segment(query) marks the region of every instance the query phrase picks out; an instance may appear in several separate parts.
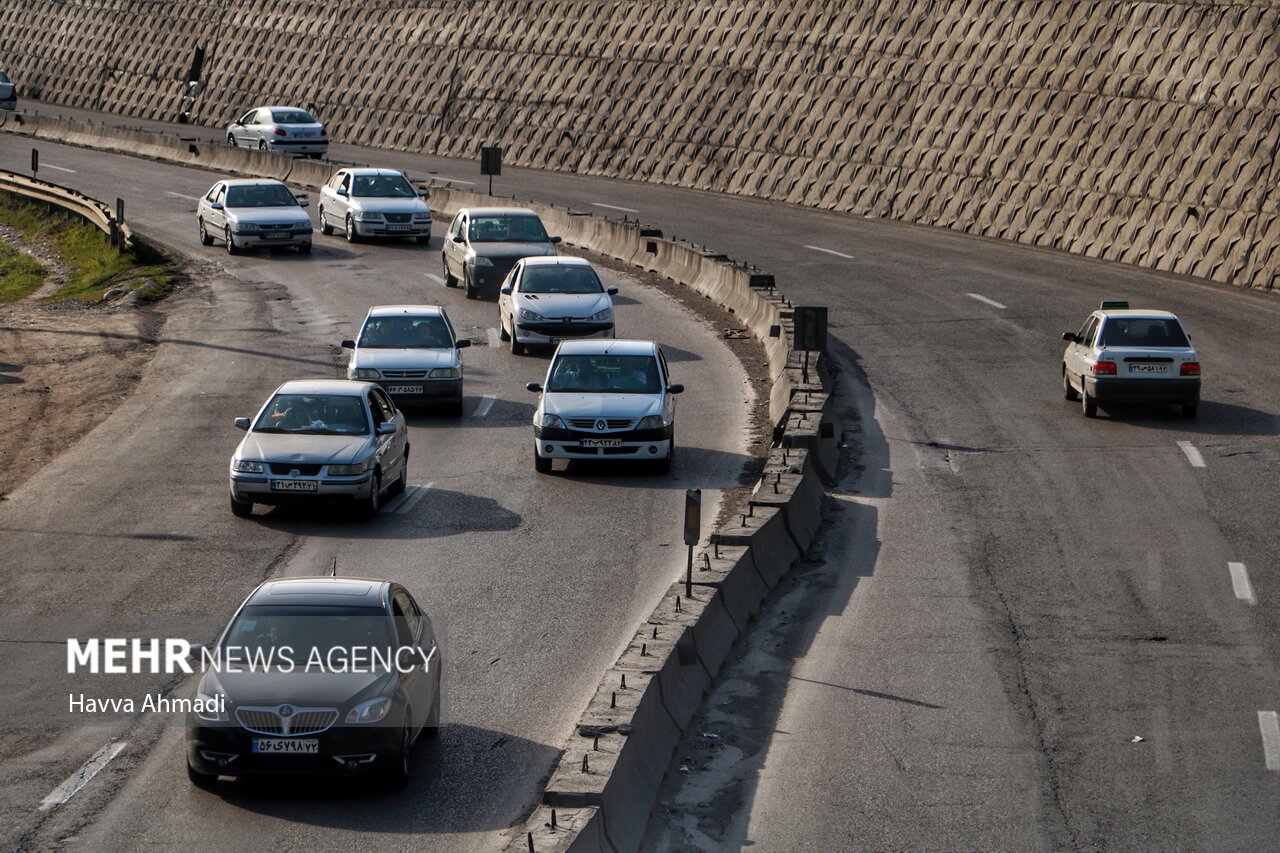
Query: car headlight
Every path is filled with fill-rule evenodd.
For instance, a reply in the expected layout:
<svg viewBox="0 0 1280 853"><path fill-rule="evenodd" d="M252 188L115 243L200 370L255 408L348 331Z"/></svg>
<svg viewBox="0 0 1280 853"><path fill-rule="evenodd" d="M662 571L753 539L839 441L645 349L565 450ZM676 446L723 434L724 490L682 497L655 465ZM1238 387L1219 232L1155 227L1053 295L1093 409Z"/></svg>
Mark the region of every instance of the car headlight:
<svg viewBox="0 0 1280 853"><path fill-rule="evenodd" d="M251 473L258 474L265 473L265 463L257 461L239 460L233 462L233 470L240 473Z"/></svg>
<svg viewBox="0 0 1280 853"><path fill-rule="evenodd" d="M430 212L423 212L421 213L415 213L413 217L415 221L431 221L431 216Z"/></svg>
<svg viewBox="0 0 1280 853"><path fill-rule="evenodd" d="M480 267L491 267L494 265L492 260L485 257L477 256L472 260L473 266Z"/></svg>
<svg viewBox="0 0 1280 853"><path fill-rule="evenodd" d="M664 420L661 415L652 415L642 418L637 425L636 429L659 429L665 426Z"/></svg>
<svg viewBox="0 0 1280 853"><path fill-rule="evenodd" d="M370 467L373 457L371 457L363 462L352 464L330 464L328 467L328 473L333 476L354 476L362 474Z"/></svg>
<svg viewBox="0 0 1280 853"><path fill-rule="evenodd" d="M461 369L454 367L448 368L436 368L431 370L429 374L429 378L434 379L457 379L461 377Z"/></svg>
<svg viewBox="0 0 1280 853"><path fill-rule="evenodd" d="M292 227L296 230L310 230L312 226L310 220L301 220L294 223Z"/></svg>
<svg viewBox="0 0 1280 853"><path fill-rule="evenodd" d="M545 319L542 315L524 308L520 308L518 312L519 318L523 320L537 322Z"/></svg>
<svg viewBox="0 0 1280 853"><path fill-rule="evenodd" d="M601 321L610 320L612 317L612 308L607 308L597 312L589 317L588 320L595 321Z"/></svg>
<svg viewBox="0 0 1280 853"><path fill-rule="evenodd" d="M235 232L241 232L258 231L258 225L253 223L243 223L237 222L233 224Z"/></svg>
<svg viewBox="0 0 1280 853"><path fill-rule="evenodd" d="M352 378L358 380L376 380L380 378L379 370L369 368L357 368L352 371Z"/></svg>
<svg viewBox="0 0 1280 853"><path fill-rule="evenodd" d="M558 428L562 429L566 426L563 421L559 416L552 414L544 414L542 417L542 428Z"/></svg>
<svg viewBox="0 0 1280 853"><path fill-rule="evenodd" d="M383 218L383 214L379 212L365 211L355 211L353 214L354 218L360 221L381 221Z"/></svg>
<svg viewBox="0 0 1280 853"><path fill-rule="evenodd" d="M392 706L391 698L381 698L365 702L352 709L346 717L346 724L366 724L380 722L386 717Z"/></svg>
<svg viewBox="0 0 1280 853"><path fill-rule="evenodd" d="M195 698L200 704L192 709L198 719L208 722L229 722L225 704L226 697L221 695L215 696L199 690Z"/></svg>

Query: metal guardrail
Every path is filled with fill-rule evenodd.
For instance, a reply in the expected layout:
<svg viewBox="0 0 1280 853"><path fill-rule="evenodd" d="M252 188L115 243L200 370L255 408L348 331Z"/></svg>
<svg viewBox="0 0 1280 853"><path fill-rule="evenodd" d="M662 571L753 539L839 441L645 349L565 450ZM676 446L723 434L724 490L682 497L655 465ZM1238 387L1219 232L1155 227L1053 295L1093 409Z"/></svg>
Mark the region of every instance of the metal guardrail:
<svg viewBox="0 0 1280 853"><path fill-rule="evenodd" d="M12 192L61 207L82 216L105 233L111 239L112 244L123 250L132 248L133 240L131 229L125 222L118 220L109 205L73 189L5 170L0 170L0 189Z"/></svg>

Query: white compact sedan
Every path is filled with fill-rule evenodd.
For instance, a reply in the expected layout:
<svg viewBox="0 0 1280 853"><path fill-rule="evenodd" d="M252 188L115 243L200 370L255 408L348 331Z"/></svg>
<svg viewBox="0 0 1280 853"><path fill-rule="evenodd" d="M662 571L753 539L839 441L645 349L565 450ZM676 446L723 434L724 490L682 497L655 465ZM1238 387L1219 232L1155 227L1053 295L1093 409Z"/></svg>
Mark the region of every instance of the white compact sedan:
<svg viewBox="0 0 1280 853"><path fill-rule="evenodd" d="M382 389L370 383L339 380L295 380L279 386L254 419L235 418L235 427L248 431L234 452L230 466L230 507L234 516L248 517L256 504L277 505L326 502L349 502L363 518L377 515L384 494L397 494L406 488L409 445L405 419Z"/></svg>
<svg viewBox="0 0 1280 853"><path fill-rule="evenodd" d="M535 468L538 473L550 473L553 459L653 460L662 472L668 471L675 446L674 422L675 396L684 390L682 385L672 383L662 348L652 341L594 340L561 342L553 356L544 385L529 382L528 389L542 394L534 414Z"/></svg>
<svg viewBox="0 0 1280 853"><path fill-rule="evenodd" d="M1071 401L1079 400L1085 417L1095 417L1099 403L1170 403L1180 405L1185 418L1195 418L1200 401L1201 365L1189 337L1176 315L1166 311L1129 309L1127 302L1103 302L1101 308L1088 317L1078 332L1065 332L1062 337L1068 344L1063 354L1062 381L1064 396Z"/></svg>
<svg viewBox="0 0 1280 853"><path fill-rule="evenodd" d="M303 253L311 252L313 230L311 221L303 208L310 204L307 198L297 198L281 181L268 179L219 180L200 200L197 207L198 231L201 244L209 247L217 239L223 240L228 253L234 255L243 249L257 247L293 247Z"/></svg>
<svg viewBox="0 0 1280 853"><path fill-rule="evenodd" d="M260 150L319 157L326 153L329 141L326 127L305 110L294 107L280 106L264 106L249 110L237 120L230 123L227 128L227 142L230 146L256 148Z"/></svg>
<svg viewBox="0 0 1280 853"><path fill-rule="evenodd" d="M347 369L348 379L375 382L401 405L441 405L452 416L461 416L463 404L463 368L459 351L471 345L470 339L458 339L445 311L440 306L420 305L387 305L371 307L356 339L341 341L341 347L352 350Z"/></svg>
<svg viewBox="0 0 1280 853"><path fill-rule="evenodd" d="M526 258L518 262L500 288L499 309L499 333L501 340L510 341L512 354L521 354L526 345L553 346L566 339L615 338L614 308L611 297L617 294L618 288L604 286L592 265L586 259L564 256Z"/></svg>
<svg viewBox="0 0 1280 853"><path fill-rule="evenodd" d="M322 189L317 208L321 234L331 235L335 228L342 228L348 242L357 242L364 237L379 236L416 238L420 243L429 243L432 224L431 212L426 202L428 191L424 188L415 189L404 174L395 170L371 168L346 168L338 171Z"/></svg>

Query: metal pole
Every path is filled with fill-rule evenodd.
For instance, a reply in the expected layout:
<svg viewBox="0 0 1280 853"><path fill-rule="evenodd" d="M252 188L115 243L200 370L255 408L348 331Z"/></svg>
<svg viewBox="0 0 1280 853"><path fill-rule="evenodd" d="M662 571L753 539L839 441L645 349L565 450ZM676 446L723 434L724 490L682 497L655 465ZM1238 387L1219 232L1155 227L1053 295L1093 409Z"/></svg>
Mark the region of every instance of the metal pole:
<svg viewBox="0 0 1280 853"><path fill-rule="evenodd" d="M692 599L692 578L693 556L693 545L688 545L688 553L686 577L686 598Z"/></svg>

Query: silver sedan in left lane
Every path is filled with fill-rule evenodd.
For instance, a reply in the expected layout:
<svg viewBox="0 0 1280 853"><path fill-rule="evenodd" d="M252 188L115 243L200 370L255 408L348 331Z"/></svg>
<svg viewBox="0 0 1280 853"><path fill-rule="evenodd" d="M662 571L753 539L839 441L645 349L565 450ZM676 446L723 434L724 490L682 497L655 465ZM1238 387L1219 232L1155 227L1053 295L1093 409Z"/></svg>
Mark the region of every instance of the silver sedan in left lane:
<svg viewBox="0 0 1280 853"><path fill-rule="evenodd" d="M213 245L215 238L223 240L229 254L236 255L241 249L266 246L292 246L302 253L311 252L313 230L312 223L303 208L309 205L309 199L296 197L281 181L269 179L220 180L199 201L197 209L199 239L203 246Z"/></svg>
<svg viewBox="0 0 1280 853"><path fill-rule="evenodd" d="M384 390L371 383L342 380L294 380L281 385L253 419L235 418L235 427L248 431L233 454L230 466L230 508L237 517L249 517L255 504L284 505L319 503L347 503L362 517L371 518L378 513L383 497L397 495L406 488L409 447L406 421Z"/></svg>

